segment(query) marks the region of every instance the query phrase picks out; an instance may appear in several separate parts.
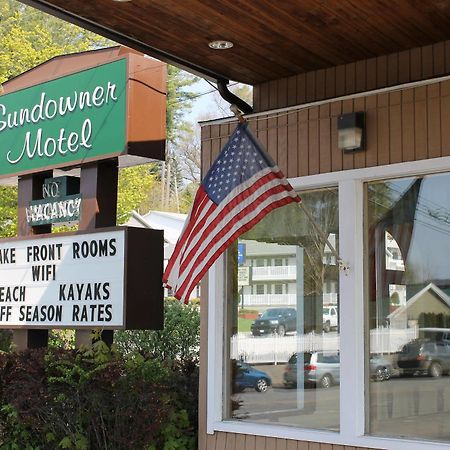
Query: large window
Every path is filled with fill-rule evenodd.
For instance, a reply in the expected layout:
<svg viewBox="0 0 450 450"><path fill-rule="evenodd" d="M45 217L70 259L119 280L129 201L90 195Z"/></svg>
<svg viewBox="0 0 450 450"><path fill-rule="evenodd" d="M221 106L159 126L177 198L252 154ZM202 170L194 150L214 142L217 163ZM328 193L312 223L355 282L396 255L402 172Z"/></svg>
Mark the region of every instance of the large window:
<svg viewBox="0 0 450 450"><path fill-rule="evenodd" d="M368 432L374 435L429 439L450 442L450 295L450 174L440 174L416 178L400 179L377 182L367 184L367 235L366 252L368 273L367 280L369 339L369 381Z"/></svg>
<svg viewBox="0 0 450 450"><path fill-rule="evenodd" d="M318 429L339 430L339 385L340 381L338 269L328 247L299 207L292 204L274 211L239 240L246 248L245 259L229 258L228 272L232 278L228 284L226 311L228 338L225 372L228 387L224 393L225 417L234 420L279 424ZM338 196L336 188L302 192L303 203L311 212L316 223L334 246L338 247ZM260 286L275 286L263 295L252 295L263 293ZM333 292L324 293L323 286L328 286ZM273 266L260 264L261 261L273 262ZM249 276L237 278L238 271ZM284 259L288 265L278 264Z"/></svg>

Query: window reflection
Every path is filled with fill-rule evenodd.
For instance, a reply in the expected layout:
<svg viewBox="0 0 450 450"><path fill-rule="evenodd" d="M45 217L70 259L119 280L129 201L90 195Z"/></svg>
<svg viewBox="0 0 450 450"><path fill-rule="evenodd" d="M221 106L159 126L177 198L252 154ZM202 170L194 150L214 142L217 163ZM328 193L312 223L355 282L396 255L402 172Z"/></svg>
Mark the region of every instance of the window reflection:
<svg viewBox="0 0 450 450"><path fill-rule="evenodd" d="M225 404L225 416L237 420L276 423L295 426L334 430L339 430L339 385L340 381L338 271L335 258L297 205L288 205L274 211L239 240L228 266L233 275L228 295L229 353L228 373L229 381ZM338 205L337 188L302 193L302 199L333 246L338 247Z"/></svg>
<svg viewBox="0 0 450 450"><path fill-rule="evenodd" d="M447 173L411 179L400 179L367 184L368 302L369 308L370 342L369 348L371 381L369 387L370 396L369 431L375 435L417 437L450 442L448 424L450 417L450 354L450 243L450 197L447 193L450 177ZM381 372L384 367L389 374L388 383L375 383L382 380ZM374 369L374 359L382 361L375 363L378 369Z"/></svg>

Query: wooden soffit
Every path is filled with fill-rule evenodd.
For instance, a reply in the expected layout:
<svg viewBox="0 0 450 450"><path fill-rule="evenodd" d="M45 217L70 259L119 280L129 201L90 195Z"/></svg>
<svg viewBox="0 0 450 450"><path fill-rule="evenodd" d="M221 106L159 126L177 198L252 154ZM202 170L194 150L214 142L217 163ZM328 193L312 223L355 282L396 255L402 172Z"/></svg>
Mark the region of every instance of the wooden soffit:
<svg viewBox="0 0 450 450"><path fill-rule="evenodd" d="M311 0L258 1L230 0L135 0L124 2L109 0L21 0L25 3L65 19L162 60L214 79L221 78L253 84L396 52L445 40L450 38L450 2L446 0L425 0L421 1L401 0L341 0L337 1ZM208 47L208 42L219 39L233 41L234 47L228 50L213 50Z"/></svg>

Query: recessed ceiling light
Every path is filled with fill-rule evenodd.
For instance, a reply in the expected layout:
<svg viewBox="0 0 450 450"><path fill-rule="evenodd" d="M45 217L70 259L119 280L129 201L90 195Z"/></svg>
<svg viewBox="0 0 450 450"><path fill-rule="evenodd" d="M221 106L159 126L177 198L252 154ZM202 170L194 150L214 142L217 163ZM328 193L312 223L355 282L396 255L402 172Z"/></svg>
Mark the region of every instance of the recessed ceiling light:
<svg viewBox="0 0 450 450"><path fill-rule="evenodd" d="M129 2L132 0L114 0L112 1L119 2Z"/></svg>
<svg viewBox="0 0 450 450"><path fill-rule="evenodd" d="M232 42L224 40L214 40L216 41L212 41L208 44L210 48L218 50L223 50L227 49L232 48L234 44Z"/></svg>

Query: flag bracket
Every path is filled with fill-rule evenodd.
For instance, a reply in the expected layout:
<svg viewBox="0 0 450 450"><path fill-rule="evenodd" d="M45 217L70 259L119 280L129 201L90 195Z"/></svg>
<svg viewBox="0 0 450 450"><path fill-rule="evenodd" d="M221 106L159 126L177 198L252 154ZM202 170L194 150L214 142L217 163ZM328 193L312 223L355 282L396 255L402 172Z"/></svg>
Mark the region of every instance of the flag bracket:
<svg viewBox="0 0 450 450"><path fill-rule="evenodd" d="M247 121L248 120L244 117L243 113L236 104L231 104L230 107L230 109L234 114L240 123L246 123Z"/></svg>

